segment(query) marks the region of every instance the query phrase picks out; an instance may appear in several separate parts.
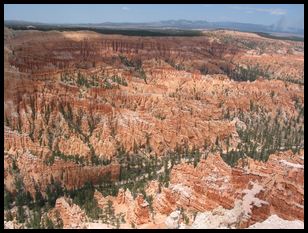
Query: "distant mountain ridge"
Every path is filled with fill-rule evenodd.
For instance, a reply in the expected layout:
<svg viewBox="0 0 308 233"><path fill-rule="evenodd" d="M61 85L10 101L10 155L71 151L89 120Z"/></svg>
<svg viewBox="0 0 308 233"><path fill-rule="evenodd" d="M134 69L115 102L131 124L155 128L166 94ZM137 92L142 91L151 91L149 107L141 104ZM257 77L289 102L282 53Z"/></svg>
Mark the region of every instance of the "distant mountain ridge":
<svg viewBox="0 0 308 233"><path fill-rule="evenodd" d="M52 25L76 27L85 27L104 28L127 29L191 29L231 29L250 32L280 33L291 33L299 35L304 37L304 29L294 28L291 27L287 28L280 28L273 24L271 25L266 25L246 23L232 22L210 22L203 20L192 21L190 20L181 19L179 20L167 20L155 22L139 23L116 23L112 22L96 23L77 23L73 24L63 23L58 24L56 23L49 23L31 22L15 20L5 20L3 24L7 26L12 25L33 25L31 26L40 25Z"/></svg>

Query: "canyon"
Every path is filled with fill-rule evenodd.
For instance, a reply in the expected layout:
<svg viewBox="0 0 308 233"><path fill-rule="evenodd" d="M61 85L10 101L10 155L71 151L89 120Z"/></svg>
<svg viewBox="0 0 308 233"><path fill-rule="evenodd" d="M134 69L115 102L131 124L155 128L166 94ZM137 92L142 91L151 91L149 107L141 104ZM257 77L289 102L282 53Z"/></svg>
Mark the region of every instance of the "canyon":
<svg viewBox="0 0 308 233"><path fill-rule="evenodd" d="M35 228L35 214L39 213L39 224L62 228L247 228L287 227L303 229L304 215L304 42L264 38L256 34L224 30L205 31L202 36L190 37L153 37L106 35L88 31L56 31L14 30L4 27L4 144L5 228Z"/></svg>

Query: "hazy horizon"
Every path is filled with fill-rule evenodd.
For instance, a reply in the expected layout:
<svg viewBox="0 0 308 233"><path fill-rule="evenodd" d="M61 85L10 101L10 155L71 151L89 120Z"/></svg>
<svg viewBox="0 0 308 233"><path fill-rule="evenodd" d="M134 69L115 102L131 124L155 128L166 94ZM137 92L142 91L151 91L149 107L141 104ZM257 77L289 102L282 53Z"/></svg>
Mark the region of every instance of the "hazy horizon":
<svg viewBox="0 0 308 233"><path fill-rule="evenodd" d="M171 20L207 21L210 22L228 22L247 23L265 25L278 25L283 28L290 27L304 29L304 4L25 4L4 4L4 20L15 20L44 23L57 24L87 24L104 23L108 22L113 23L146 23Z"/></svg>

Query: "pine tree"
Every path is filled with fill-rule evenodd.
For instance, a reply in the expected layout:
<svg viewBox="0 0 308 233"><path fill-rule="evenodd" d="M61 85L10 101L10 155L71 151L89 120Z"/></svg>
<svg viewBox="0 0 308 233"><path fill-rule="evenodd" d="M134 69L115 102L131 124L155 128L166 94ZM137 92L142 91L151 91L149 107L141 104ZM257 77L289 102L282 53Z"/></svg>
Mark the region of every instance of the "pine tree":
<svg viewBox="0 0 308 233"><path fill-rule="evenodd" d="M29 228L36 229L41 229L41 212L39 208L36 208L36 209L30 219L29 226Z"/></svg>
<svg viewBox="0 0 308 233"><path fill-rule="evenodd" d="M13 218L12 214L10 210L7 210L5 218L6 218L6 221L12 221L13 219Z"/></svg>
<svg viewBox="0 0 308 233"><path fill-rule="evenodd" d="M8 193L5 189L4 192L4 208L5 210L10 209L10 205L11 199L9 192Z"/></svg>
<svg viewBox="0 0 308 233"><path fill-rule="evenodd" d="M18 165L17 167L16 161L17 160L13 159L12 164L12 170L15 172L19 172Z"/></svg>
<svg viewBox="0 0 308 233"><path fill-rule="evenodd" d="M55 228L59 229L63 229L63 221L60 216L60 214L57 210L56 212L56 216L55 216L57 220L57 223L55 224Z"/></svg>
<svg viewBox="0 0 308 233"><path fill-rule="evenodd" d="M32 204L33 199L29 191L27 191L26 196L26 205L29 206L30 204L31 202Z"/></svg>
<svg viewBox="0 0 308 233"><path fill-rule="evenodd" d="M120 219L118 218L116 218L116 229L119 229L120 227Z"/></svg>
<svg viewBox="0 0 308 233"><path fill-rule="evenodd" d="M17 192L16 198L15 202L16 206L23 206L26 202L26 195L24 191L23 182L21 178L20 177L16 177L15 180L15 185Z"/></svg>
<svg viewBox="0 0 308 233"><path fill-rule="evenodd" d="M218 135L216 138L215 144L218 148L219 144L219 140Z"/></svg>
<svg viewBox="0 0 308 233"><path fill-rule="evenodd" d="M55 227L53 223L48 217L48 215L45 220L45 229L55 229Z"/></svg>
<svg viewBox="0 0 308 233"><path fill-rule="evenodd" d="M35 203L37 207L41 207L44 206L45 201L38 187L36 186L35 201Z"/></svg>
<svg viewBox="0 0 308 233"><path fill-rule="evenodd" d="M17 221L20 223L24 223L25 221L25 214L24 210L22 206L18 206L17 213Z"/></svg>
<svg viewBox="0 0 308 233"><path fill-rule="evenodd" d="M196 167L199 161L198 155L197 151L195 151L193 152L194 158L194 167Z"/></svg>

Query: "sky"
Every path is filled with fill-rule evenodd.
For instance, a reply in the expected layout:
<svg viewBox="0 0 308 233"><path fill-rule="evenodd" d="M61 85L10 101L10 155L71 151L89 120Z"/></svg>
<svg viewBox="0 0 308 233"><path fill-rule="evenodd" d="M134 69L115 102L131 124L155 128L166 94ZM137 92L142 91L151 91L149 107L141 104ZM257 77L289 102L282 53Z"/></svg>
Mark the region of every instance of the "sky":
<svg viewBox="0 0 308 233"><path fill-rule="evenodd" d="M172 20L182 19L189 20L205 20L210 22L229 21L233 22L250 23L268 25L277 24L282 27L292 26L298 28L304 28L304 4L71 4L4 4L4 20L20 20L47 23L92 23L115 22L151 22L165 20Z"/></svg>

